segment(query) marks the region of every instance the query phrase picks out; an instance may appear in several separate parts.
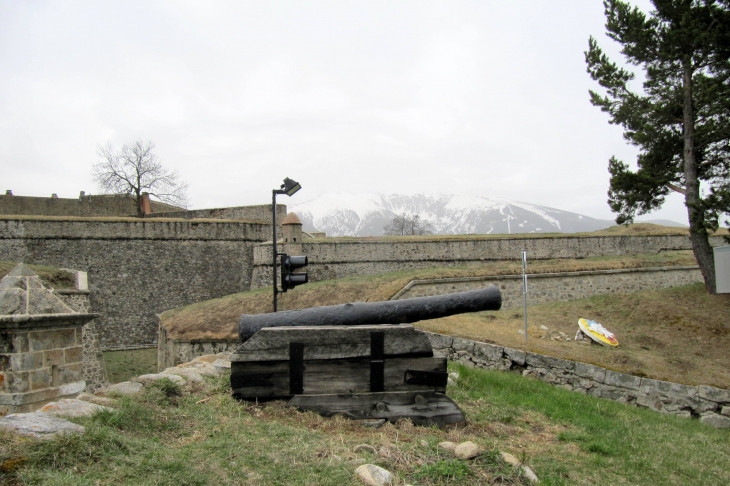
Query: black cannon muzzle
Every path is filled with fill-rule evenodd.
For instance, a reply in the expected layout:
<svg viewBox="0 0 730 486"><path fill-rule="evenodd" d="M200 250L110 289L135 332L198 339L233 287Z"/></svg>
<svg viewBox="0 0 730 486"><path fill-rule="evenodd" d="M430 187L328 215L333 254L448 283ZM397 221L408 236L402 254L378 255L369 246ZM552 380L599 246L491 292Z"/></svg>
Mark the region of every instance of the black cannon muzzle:
<svg viewBox="0 0 730 486"><path fill-rule="evenodd" d="M367 303L362 302L318 307L264 314L242 315L239 321L239 336L242 343L246 341L260 329L268 327L302 326L368 325L413 323L423 320L434 319L457 314L500 309L502 300L501 293L496 286L490 286L482 289L437 296Z"/></svg>

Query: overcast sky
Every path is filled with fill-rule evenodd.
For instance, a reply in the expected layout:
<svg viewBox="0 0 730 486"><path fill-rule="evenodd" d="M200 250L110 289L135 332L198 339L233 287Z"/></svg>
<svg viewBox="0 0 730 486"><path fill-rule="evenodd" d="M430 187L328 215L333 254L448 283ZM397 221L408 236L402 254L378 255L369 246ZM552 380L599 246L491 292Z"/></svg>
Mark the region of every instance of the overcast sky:
<svg viewBox="0 0 730 486"><path fill-rule="evenodd" d="M80 191L98 192L89 175L99 143L117 146L139 139L154 141L159 159L189 182L192 209L267 203L284 176L300 181L304 189L282 203L297 204L327 192L480 194L534 203L605 219L614 218L606 203L608 183L607 161L612 154L634 163L636 151L623 141L621 128L609 125L607 116L589 103L588 90L597 87L586 72L584 54L591 34L618 61L618 47L606 37L601 0L383 1L97 1L93 2L0 0L0 190L11 189L17 195L76 197ZM648 217L687 222L681 196L672 195L662 210ZM648 0L635 2L648 11Z"/></svg>

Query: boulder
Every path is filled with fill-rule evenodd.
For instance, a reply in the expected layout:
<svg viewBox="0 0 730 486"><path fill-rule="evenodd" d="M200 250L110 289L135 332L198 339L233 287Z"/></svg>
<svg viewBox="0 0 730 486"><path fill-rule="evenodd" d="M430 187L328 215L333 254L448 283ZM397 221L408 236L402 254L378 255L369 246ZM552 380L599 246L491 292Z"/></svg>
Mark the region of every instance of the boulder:
<svg viewBox="0 0 730 486"><path fill-rule="evenodd" d="M188 368L172 367L164 370L161 374L181 377L190 382L196 382L198 383L203 382L203 378L200 373L198 373L196 368Z"/></svg>
<svg viewBox="0 0 730 486"><path fill-rule="evenodd" d="M98 395L89 394L89 393L84 392L76 396L77 400L81 400L103 406L110 407L115 407L117 403L116 400Z"/></svg>
<svg viewBox="0 0 730 486"><path fill-rule="evenodd" d="M61 399L61 400L49 403L42 407L36 412L50 414L55 416L64 417L88 417L100 411L106 410L108 411L113 409L108 407L88 402L83 400L73 399Z"/></svg>
<svg viewBox="0 0 730 486"><path fill-rule="evenodd" d="M457 444L453 442L448 441L444 441L437 444L437 448L443 449L450 452L454 452L457 446Z"/></svg>
<svg viewBox="0 0 730 486"><path fill-rule="evenodd" d="M148 374L142 375L134 379L137 382L143 384L147 384L164 379L168 379L179 385L185 385L186 381L182 376L176 375L159 373L157 374Z"/></svg>
<svg viewBox="0 0 730 486"><path fill-rule="evenodd" d="M730 417L729 417L713 413L700 417L700 422L704 423L716 428L730 428Z"/></svg>
<svg viewBox="0 0 730 486"><path fill-rule="evenodd" d="M141 391L144 386L140 383L128 381L111 385L105 389L99 390L94 394L97 395L106 396L111 394L124 395L128 395L135 394Z"/></svg>
<svg viewBox="0 0 730 486"><path fill-rule="evenodd" d="M50 414L33 412L35 413L25 413L11 414L4 417L0 418L0 428L11 431L20 435L43 439L50 438L60 435L82 433L86 430L81 426Z"/></svg>
<svg viewBox="0 0 730 486"><path fill-rule="evenodd" d="M355 469L356 474L363 483L368 486L383 486L392 484L393 478L392 474L387 470L372 464L364 464Z"/></svg>
<svg viewBox="0 0 730 486"><path fill-rule="evenodd" d="M455 448L454 452L457 458L463 460L472 459L478 456L480 451L478 445L471 441L467 441L460 444Z"/></svg>
<svg viewBox="0 0 730 486"><path fill-rule="evenodd" d="M514 466L514 467L518 467L521 465L521 461L515 456L509 453L504 452L500 452L500 454L502 458L505 462Z"/></svg>

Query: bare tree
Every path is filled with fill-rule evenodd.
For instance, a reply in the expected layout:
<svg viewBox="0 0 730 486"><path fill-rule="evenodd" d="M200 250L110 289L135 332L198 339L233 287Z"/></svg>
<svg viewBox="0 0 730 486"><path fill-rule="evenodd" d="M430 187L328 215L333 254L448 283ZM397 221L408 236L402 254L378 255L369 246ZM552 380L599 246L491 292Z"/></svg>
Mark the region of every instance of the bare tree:
<svg viewBox="0 0 730 486"><path fill-rule="evenodd" d="M421 219L419 215L408 216L404 213L393 217L392 221L383 227L384 235L394 236L409 235L424 235L433 233L430 229L431 225L429 221L424 219Z"/></svg>
<svg viewBox="0 0 730 486"><path fill-rule="evenodd" d="M162 202L186 208L189 202L187 192L188 184L179 180L178 171L168 171L159 161L156 155L152 152L155 146L152 142L144 142L139 140L130 144L126 144L117 152L110 143L98 147L97 152L99 159L93 166L93 177L101 191L108 194L129 195L135 198L138 216L142 217L144 213L142 205L142 194L146 193Z"/></svg>

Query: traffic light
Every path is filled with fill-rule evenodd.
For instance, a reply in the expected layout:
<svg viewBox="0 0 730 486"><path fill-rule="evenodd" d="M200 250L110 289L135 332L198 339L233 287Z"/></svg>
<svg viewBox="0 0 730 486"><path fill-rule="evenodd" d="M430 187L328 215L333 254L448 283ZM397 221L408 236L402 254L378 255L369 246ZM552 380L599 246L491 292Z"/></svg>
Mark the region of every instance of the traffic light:
<svg viewBox="0 0 730 486"><path fill-rule="evenodd" d="M297 286L308 282L308 277L307 273L293 273L294 270L304 267L308 264L307 256L290 256L286 254L281 254L281 283L282 291L284 292Z"/></svg>

